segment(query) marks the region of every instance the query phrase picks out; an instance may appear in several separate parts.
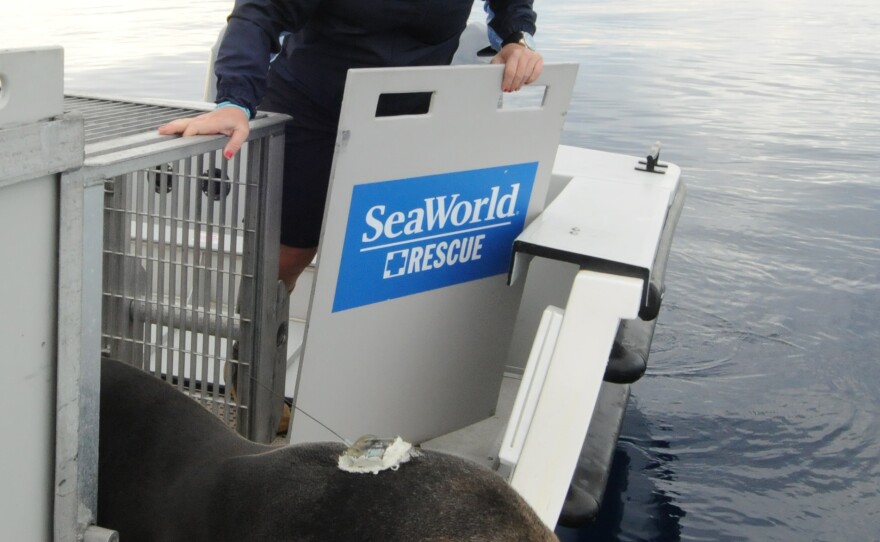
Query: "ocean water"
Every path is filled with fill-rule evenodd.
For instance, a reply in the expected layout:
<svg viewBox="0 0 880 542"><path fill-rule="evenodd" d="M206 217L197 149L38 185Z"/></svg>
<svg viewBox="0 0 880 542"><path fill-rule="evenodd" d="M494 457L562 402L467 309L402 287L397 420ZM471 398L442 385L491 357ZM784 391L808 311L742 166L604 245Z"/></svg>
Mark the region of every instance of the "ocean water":
<svg viewBox="0 0 880 542"><path fill-rule="evenodd" d="M663 143L662 159L681 165L689 191L667 271L667 294L654 339L648 373L634 388L602 514L593 528L558 531L563 540L880 541L880 179L880 9L874 0L712 0L592 0L538 0L538 44L547 61L578 61L579 78L563 135L564 143L642 156L656 140ZM231 6L230 0L197 2L96 0L34 0L4 6L0 20L0 48L58 44L65 46L67 91L196 101L203 95L207 51Z"/></svg>

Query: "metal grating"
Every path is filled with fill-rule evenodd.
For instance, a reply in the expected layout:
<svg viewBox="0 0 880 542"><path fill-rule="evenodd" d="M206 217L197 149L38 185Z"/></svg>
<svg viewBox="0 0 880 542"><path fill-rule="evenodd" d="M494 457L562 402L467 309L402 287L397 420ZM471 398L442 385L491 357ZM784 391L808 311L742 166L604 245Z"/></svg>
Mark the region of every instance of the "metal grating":
<svg viewBox="0 0 880 542"><path fill-rule="evenodd" d="M179 138L157 135L156 128L172 119L200 113L199 110L105 99L67 96L64 109L83 114L87 143L97 150L82 171L86 184L104 187L103 240L102 354L128 363L168 381L197 400L251 440L272 441L282 411L286 361L287 297L278 294L277 267L278 228L284 116L264 115L251 123L251 135L236 158L227 161L220 156L226 138L209 137Z"/></svg>
<svg viewBox="0 0 880 542"><path fill-rule="evenodd" d="M104 349L112 355L174 383L181 390L194 395L228 423L235 425L236 410L224 372L233 361L232 342L239 340L242 316L235 310L243 281L253 280L252 270L245 270L242 259L244 245L253 243L254 229L245 225L246 203L255 186L249 185L241 169L243 161L234 161L231 167L211 152L128 173L105 182L104 299ZM250 363L243 359L237 372L243 383L249 380Z"/></svg>
<svg viewBox="0 0 880 542"><path fill-rule="evenodd" d="M200 110L153 104L132 102L81 96L68 96L64 100L64 112L77 111L83 115L85 123L85 143L89 144L147 132L154 132L159 126L178 118L196 115L205 112Z"/></svg>

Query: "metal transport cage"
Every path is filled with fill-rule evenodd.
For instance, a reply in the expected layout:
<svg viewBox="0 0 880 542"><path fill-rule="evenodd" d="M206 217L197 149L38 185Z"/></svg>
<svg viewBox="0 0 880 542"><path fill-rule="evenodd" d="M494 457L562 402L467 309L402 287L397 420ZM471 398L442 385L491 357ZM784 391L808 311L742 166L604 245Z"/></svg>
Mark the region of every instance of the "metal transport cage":
<svg viewBox="0 0 880 542"><path fill-rule="evenodd" d="M85 129L85 183L103 183L102 296L101 353L140 368L166 380L193 397L249 439L268 443L274 437L283 405L286 362L287 291L277 280L279 202L284 116L263 114L252 122L251 135L238 155L228 161L221 156L226 137L182 138L158 135L156 128L172 119L199 114L202 110L170 104L133 102L95 97L66 96L65 111L83 114Z"/></svg>

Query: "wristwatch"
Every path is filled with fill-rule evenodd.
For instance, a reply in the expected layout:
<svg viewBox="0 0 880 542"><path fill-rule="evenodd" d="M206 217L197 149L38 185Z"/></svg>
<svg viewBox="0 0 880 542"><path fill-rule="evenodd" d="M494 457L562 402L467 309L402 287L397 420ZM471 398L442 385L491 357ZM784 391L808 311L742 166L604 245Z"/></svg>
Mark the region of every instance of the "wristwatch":
<svg viewBox="0 0 880 542"><path fill-rule="evenodd" d="M501 46L503 47L509 44L518 44L532 51L535 51L535 45L533 36L527 32L518 31L509 35L506 39L502 41Z"/></svg>

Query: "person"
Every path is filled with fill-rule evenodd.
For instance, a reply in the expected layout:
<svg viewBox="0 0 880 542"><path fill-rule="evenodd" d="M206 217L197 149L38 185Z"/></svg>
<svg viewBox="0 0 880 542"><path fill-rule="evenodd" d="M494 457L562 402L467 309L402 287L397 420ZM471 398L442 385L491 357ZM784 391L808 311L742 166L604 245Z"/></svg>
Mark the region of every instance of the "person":
<svg viewBox="0 0 880 542"><path fill-rule="evenodd" d="M350 68L443 65L451 62L475 0L387 0L380 2L365 0L236 0L214 66L217 79L216 109L196 117L175 120L159 128L160 135L226 134L229 138L223 152L227 160L237 153L248 135L248 121L259 110L284 113L293 117L285 129L285 152L279 277L292 292L298 277L311 262L317 252L346 74ZM532 0L485 0L490 38L499 50L490 62L504 64L502 90L510 93L538 79L544 61L531 45L536 19ZM405 95L378 106L388 114L405 114L419 108L419 98Z"/></svg>

